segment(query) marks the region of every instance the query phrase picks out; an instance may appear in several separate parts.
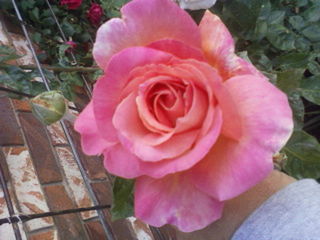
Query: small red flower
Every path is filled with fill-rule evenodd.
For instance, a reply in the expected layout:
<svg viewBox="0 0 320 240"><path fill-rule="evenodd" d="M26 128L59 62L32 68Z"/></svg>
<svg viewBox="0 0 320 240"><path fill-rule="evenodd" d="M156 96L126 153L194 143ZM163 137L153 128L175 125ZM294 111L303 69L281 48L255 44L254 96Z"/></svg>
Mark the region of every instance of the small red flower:
<svg viewBox="0 0 320 240"><path fill-rule="evenodd" d="M102 15L103 15L103 11L102 7L98 4L93 2L87 14L87 17L89 21L90 21L92 25L98 25L100 23Z"/></svg>
<svg viewBox="0 0 320 240"><path fill-rule="evenodd" d="M64 43L68 45L71 47L67 49L66 52L73 52L73 51L77 46L78 45L74 42L72 41L68 41Z"/></svg>
<svg viewBox="0 0 320 240"><path fill-rule="evenodd" d="M82 0L61 0L60 3L60 5L67 5L68 9L76 9L82 4Z"/></svg>

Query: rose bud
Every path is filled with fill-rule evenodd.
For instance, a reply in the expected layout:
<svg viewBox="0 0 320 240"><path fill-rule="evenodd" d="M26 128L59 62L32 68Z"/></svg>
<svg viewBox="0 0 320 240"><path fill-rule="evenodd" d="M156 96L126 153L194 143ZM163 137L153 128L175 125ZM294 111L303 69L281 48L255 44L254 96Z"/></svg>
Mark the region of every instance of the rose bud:
<svg viewBox="0 0 320 240"><path fill-rule="evenodd" d="M92 25L98 25L100 23L102 15L103 15L103 11L102 7L98 4L93 2L87 14L87 17L89 21L90 21Z"/></svg>
<svg viewBox="0 0 320 240"><path fill-rule="evenodd" d="M32 111L35 117L39 120L46 125L49 125L62 119L63 118L67 118L65 119L72 120L69 115L73 115L68 112L68 110L67 101L62 94L58 91L47 91L49 92L44 92L31 99L30 100Z"/></svg>

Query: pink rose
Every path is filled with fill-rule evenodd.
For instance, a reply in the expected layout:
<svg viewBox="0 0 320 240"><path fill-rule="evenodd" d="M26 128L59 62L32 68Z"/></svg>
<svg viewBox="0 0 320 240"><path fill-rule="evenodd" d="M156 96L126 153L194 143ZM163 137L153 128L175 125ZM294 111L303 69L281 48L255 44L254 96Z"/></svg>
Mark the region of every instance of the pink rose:
<svg viewBox="0 0 320 240"><path fill-rule="evenodd" d="M265 178L273 168L272 155L281 149L289 138L293 128L292 115L286 95L270 83L254 66L234 54L234 42L228 30L218 17L207 11L198 27L190 16L170 0L133 0L122 8L123 19L115 18L102 25L98 31L93 53L96 61L106 74L96 82L92 100L78 118L74 128L81 133L83 151L89 155L104 154L104 166L110 173L126 178L135 178L135 216L149 224L158 227L168 223L175 225L181 230L187 232L203 228L221 216L224 201L239 195Z"/></svg>
<svg viewBox="0 0 320 240"><path fill-rule="evenodd" d="M89 21L90 21L92 25L98 25L100 23L102 15L103 15L103 11L102 7L98 4L94 3L93 2L87 14L87 17Z"/></svg>
<svg viewBox="0 0 320 240"><path fill-rule="evenodd" d="M80 5L81 7L82 1L82 0L60 0L60 5L67 5L68 9L77 9Z"/></svg>

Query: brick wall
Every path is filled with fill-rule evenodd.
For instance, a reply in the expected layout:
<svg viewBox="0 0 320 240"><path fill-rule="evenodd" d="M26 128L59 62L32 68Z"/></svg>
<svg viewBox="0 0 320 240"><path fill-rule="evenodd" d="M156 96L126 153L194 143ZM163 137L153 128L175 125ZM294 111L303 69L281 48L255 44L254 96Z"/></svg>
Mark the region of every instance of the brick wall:
<svg viewBox="0 0 320 240"><path fill-rule="evenodd" d="M32 214L67 209L92 206L93 203L86 188L77 164L59 122L49 127L44 126L32 115L27 101L9 99L4 92L0 92L0 163L5 172L5 176L11 197L14 203L15 213ZM92 239L96 240L107 239L98 218L96 211L36 219L19 225L23 239L34 240L73 240ZM88 175L92 188L101 204L111 204L111 186L110 177L105 171L102 165L102 160L98 157L87 157L81 151L78 134L68 125L69 130L78 150L81 161ZM151 229L137 219L133 218L111 222L110 214L107 209L104 214L114 236L118 240L129 240L133 239L146 240L175 239L166 234L166 229L160 230ZM20 34L10 32L4 22L0 20L0 44L8 45L16 48L18 53L25 56L21 59L16 64L34 64L33 58L24 37ZM11 224L0 225L0 239L11 240L15 239ZM3 192L0 188L0 219L9 216Z"/></svg>

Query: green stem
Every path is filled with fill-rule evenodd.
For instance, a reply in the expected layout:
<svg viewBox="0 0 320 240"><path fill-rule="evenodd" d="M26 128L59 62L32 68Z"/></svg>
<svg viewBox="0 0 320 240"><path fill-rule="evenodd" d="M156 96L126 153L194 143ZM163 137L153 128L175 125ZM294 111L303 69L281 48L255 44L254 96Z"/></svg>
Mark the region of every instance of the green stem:
<svg viewBox="0 0 320 240"><path fill-rule="evenodd" d="M41 66L47 70L48 70L56 72L94 72L102 69L99 68L93 67L59 67L53 66L43 65ZM27 70L33 70L37 69L37 66L35 65L19 65L20 68Z"/></svg>
<svg viewBox="0 0 320 240"><path fill-rule="evenodd" d="M320 111L313 111L311 112L306 112L305 115L311 115L316 114L320 114Z"/></svg>

